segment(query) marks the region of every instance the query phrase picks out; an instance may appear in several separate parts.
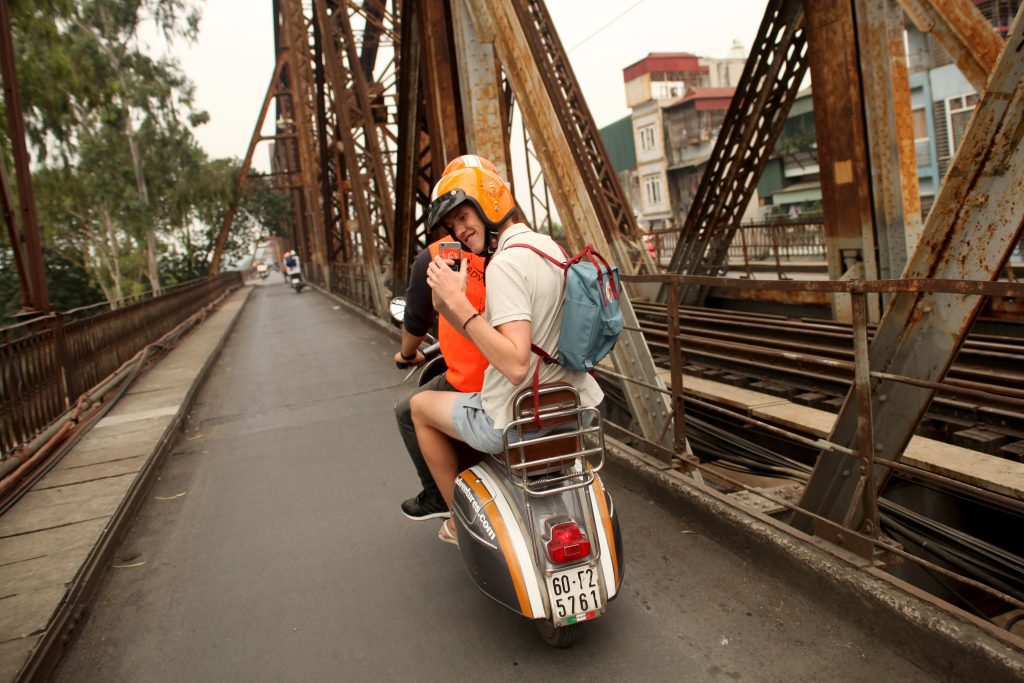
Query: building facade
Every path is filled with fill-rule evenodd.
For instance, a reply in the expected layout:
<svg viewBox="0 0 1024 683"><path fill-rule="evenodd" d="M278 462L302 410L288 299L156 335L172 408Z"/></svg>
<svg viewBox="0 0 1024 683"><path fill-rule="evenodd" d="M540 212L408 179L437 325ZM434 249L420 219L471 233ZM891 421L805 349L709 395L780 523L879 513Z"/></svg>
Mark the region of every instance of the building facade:
<svg viewBox="0 0 1024 683"><path fill-rule="evenodd" d="M735 44L732 53L725 59L706 58L684 52L652 53L622 70L627 104L631 111L630 117L636 167L627 185L636 189L630 199L639 224L643 229L654 230L680 225L686 214L720 126L745 63L742 47Z"/></svg>
<svg viewBox="0 0 1024 683"><path fill-rule="evenodd" d="M955 65L949 55L930 34L923 33L907 20L905 36L922 217L926 217L935 199L944 176L958 148L980 96ZM773 153L758 184L762 215L766 219L789 217L820 218L821 194L811 92L809 88L798 94ZM1010 23L1020 7L1020 0L975 0L974 3L995 30L1005 36Z"/></svg>

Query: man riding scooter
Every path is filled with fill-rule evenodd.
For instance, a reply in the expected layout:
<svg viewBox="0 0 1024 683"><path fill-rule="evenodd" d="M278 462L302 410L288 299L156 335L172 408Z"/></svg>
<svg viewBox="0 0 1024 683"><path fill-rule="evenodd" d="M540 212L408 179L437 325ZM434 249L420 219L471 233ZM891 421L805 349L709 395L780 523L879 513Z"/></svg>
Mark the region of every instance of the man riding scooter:
<svg viewBox="0 0 1024 683"><path fill-rule="evenodd" d="M297 251L291 250L285 254L284 262L285 266L285 274L286 282L299 293L304 285L302 280L301 265Z"/></svg>
<svg viewBox="0 0 1024 683"><path fill-rule="evenodd" d="M411 400L412 417L421 451L449 509L459 465L453 438L485 453L499 453L504 449L502 429L512 421L513 397L531 384L562 382L578 392L581 407L594 408L604 396L594 377L534 358L534 348L557 349L561 325L563 272L527 249L507 248L522 245L541 251L559 262L565 255L552 238L535 232L522 223L515 223L516 207L507 184L496 174L481 168L464 168L445 175L438 184L428 218L428 230L440 224L468 251L485 258L487 278L486 305L482 313L467 295L468 286L467 269L453 270L441 257L434 257L426 272L434 306L452 328L478 347L489 363L480 392L462 394L432 391L419 392ZM454 527L448 519L437 534L443 542L457 543Z"/></svg>
<svg viewBox="0 0 1024 683"><path fill-rule="evenodd" d="M438 339L448 371L436 377L399 401L394 408L399 430L422 485L420 493L402 503L401 510L406 517L415 520L448 518L449 510L424 460L418 444L411 416L410 401L413 394L423 391L477 392L481 389L487 361L476 347L441 317L438 321ZM413 265L405 297L406 303L403 323L401 348L395 355L396 366L401 369L421 365L425 359L418 349L425 335L437 316L426 277L428 265L440 252L441 245L452 240L449 236L432 243L418 255ZM466 294L478 312L484 309L485 291L483 273L485 259L470 252L462 252L466 258L467 287ZM463 155L450 162L442 175L467 167L478 167L497 173L496 168L487 160L474 155Z"/></svg>

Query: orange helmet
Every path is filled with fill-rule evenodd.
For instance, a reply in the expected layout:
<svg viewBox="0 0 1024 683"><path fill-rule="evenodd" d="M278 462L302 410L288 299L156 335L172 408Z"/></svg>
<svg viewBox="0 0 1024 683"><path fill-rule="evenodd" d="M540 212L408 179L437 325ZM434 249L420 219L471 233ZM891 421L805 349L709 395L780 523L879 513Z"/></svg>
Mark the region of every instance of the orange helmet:
<svg viewBox="0 0 1024 683"><path fill-rule="evenodd" d="M477 168L482 168L500 176L500 174L494 164L484 157L472 154L468 154L457 157L449 162L442 173L442 177L447 175L459 169L472 167Z"/></svg>
<svg viewBox="0 0 1024 683"><path fill-rule="evenodd" d="M500 174L494 164L487 159L477 155L467 154L455 158L447 164L442 173L442 179L449 174L464 168L482 168L500 176ZM440 181L434 185L430 198L431 203L437 198Z"/></svg>
<svg viewBox="0 0 1024 683"><path fill-rule="evenodd" d="M505 223L515 210L515 203L510 190L500 176L482 167L469 167L458 169L443 176L434 189L427 221L427 229L432 231L448 212L465 202L470 202L474 207L489 230L495 230Z"/></svg>

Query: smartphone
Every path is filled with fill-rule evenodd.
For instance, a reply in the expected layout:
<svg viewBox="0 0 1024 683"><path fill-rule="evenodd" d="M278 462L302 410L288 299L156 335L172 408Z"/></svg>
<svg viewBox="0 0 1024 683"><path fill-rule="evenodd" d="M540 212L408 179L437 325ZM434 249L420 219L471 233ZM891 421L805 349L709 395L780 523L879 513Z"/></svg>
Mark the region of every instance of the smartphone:
<svg viewBox="0 0 1024 683"><path fill-rule="evenodd" d="M460 243L456 242L442 242L439 246L438 252L440 257L446 260L450 259L454 261L454 265L451 266L453 270L458 271L461 266L462 252Z"/></svg>

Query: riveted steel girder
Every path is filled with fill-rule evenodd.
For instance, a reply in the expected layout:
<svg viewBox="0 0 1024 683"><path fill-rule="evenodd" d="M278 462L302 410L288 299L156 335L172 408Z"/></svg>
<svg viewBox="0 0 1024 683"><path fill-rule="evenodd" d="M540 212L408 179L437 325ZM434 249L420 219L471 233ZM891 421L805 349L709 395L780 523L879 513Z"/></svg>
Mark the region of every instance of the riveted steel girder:
<svg viewBox="0 0 1024 683"><path fill-rule="evenodd" d="M983 91L1002 48L1002 41L974 3L969 0L897 0L903 10L920 31L931 34L953 58L958 68L979 93Z"/></svg>
<svg viewBox="0 0 1024 683"><path fill-rule="evenodd" d="M922 220L908 71L903 40L903 14L896 0L855 0L855 8L862 79L875 224L879 249L879 274L884 280L898 277L906 263L907 257L915 248L922 229Z"/></svg>
<svg viewBox="0 0 1024 683"><path fill-rule="evenodd" d="M4 0L0 5L0 68L3 78L4 101L13 156L15 164L15 178L19 197L20 227L15 216L5 170L2 179L4 212L21 284L21 314L30 315L47 314L50 310L50 305L37 215L31 179L30 162L16 74L12 28L8 3Z"/></svg>
<svg viewBox="0 0 1024 683"><path fill-rule="evenodd" d="M503 124L501 70L496 60L492 43L480 41L470 18L467 0L452 0L453 33L460 89L465 95L461 101L467 152L481 155L494 163L502 178L511 179L511 161L507 156L507 142L506 128Z"/></svg>
<svg viewBox="0 0 1024 683"><path fill-rule="evenodd" d="M668 272L693 275L717 275L726 262L729 245L785 121L807 69L803 0L770 0L705 171L702 177L669 265ZM680 295L684 305L702 304L709 290L701 286L685 286ZM663 287L660 298L665 299L667 292Z"/></svg>
<svg viewBox="0 0 1024 683"><path fill-rule="evenodd" d="M921 239L903 274L903 279L995 280L1024 229L1024 46L1024 17L1018 14L1004 48L926 221ZM925 293L896 293L890 301L870 347L870 369L933 382L943 378L983 302L981 296ZM882 486L889 472L883 461L898 461L933 396L934 390L877 378L871 382L871 412L877 417L874 443L863 443L857 437L855 401L847 397L829 441L857 450L874 448L877 486ZM859 528L863 516L857 513L859 476L848 455L822 452L799 506L840 523L847 519L852 528ZM794 523L810 529L811 521L798 515Z"/></svg>
<svg viewBox="0 0 1024 683"><path fill-rule="evenodd" d="M280 79L285 63L283 55L279 55L252 135L236 183L235 192L224 218L215 245L208 272L212 276L218 273L223 252L240 200L248 185L248 176L256 146L262 139L261 133L271 102L279 95Z"/></svg>
<svg viewBox="0 0 1024 683"><path fill-rule="evenodd" d="M878 279L870 173L868 162L866 125L853 4L848 0L812 0L804 3L804 24L808 42L808 60L812 76L814 113L822 197L822 209L825 219L826 259L830 279L838 279L855 266L862 267L861 279ZM832 304L837 318L850 319L838 300ZM872 318L878 320L877 297L872 297Z"/></svg>
<svg viewBox="0 0 1024 683"><path fill-rule="evenodd" d="M372 309L382 317L386 315L387 296L378 249L378 242L387 242L393 220L394 205L391 193L391 181L384 166L383 150L377 126L373 119L364 71L356 47L347 7L342 7L329 14L325 0L314 0L315 21L323 38L323 50L327 79L332 91L334 112L337 119L337 141L342 147L341 154L346 171L348 195L354 207L358 231L362 238L360 244L363 275L369 287ZM347 68L339 50L339 43L348 60Z"/></svg>
<svg viewBox="0 0 1024 683"><path fill-rule="evenodd" d="M285 51L287 84L290 90L290 106L295 134L294 145L302 184L297 193L304 213L300 233L296 240L307 264L307 272L326 286L330 287L330 275L320 200L318 189L321 171L315 136L320 135L319 124L316 115L316 88L312 64L311 39L308 20L304 14L301 0L281 0L281 39Z"/></svg>

